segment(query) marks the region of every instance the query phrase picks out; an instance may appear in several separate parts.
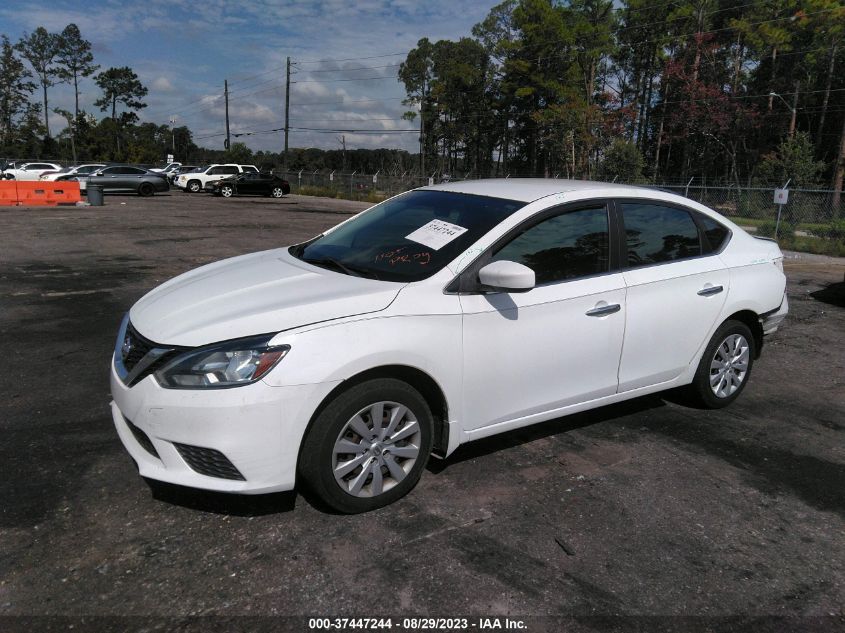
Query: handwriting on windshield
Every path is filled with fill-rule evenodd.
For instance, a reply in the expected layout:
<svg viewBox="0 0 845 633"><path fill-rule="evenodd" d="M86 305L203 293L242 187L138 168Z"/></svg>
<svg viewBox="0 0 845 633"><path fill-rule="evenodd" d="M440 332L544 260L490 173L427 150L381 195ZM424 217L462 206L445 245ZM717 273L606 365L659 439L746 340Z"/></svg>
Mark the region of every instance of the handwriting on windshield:
<svg viewBox="0 0 845 633"><path fill-rule="evenodd" d="M383 252L376 256L375 263L386 262L391 266L395 266L399 264L415 264L423 266L431 262L431 253L427 251L415 253L406 252L407 247L402 247L392 250Z"/></svg>

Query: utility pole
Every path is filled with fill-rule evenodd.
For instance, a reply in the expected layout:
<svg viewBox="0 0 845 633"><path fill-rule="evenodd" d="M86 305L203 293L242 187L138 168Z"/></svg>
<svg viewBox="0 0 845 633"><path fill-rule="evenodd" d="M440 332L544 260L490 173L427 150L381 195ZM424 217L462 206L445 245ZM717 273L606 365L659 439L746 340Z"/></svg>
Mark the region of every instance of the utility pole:
<svg viewBox="0 0 845 633"><path fill-rule="evenodd" d="M425 77L423 77L422 98L421 96L420 111L420 171L421 177L425 177L425 168L424 161L425 145L424 122L425 85Z"/></svg>
<svg viewBox="0 0 845 633"><path fill-rule="evenodd" d="M342 172L344 172L346 168L346 148L345 135L342 135L340 139L342 146Z"/></svg>
<svg viewBox="0 0 845 633"><path fill-rule="evenodd" d="M289 123L290 79L291 60L288 55L286 66L286 76L285 99L285 115L284 138L284 146L283 169L287 171L288 157Z"/></svg>
<svg viewBox="0 0 845 633"><path fill-rule="evenodd" d="M225 108L226 137L225 144L225 149L229 151L230 145L230 138L229 115L228 83L224 78L224 86Z"/></svg>
<svg viewBox="0 0 845 633"><path fill-rule="evenodd" d="M801 83L799 79L795 85L795 91L791 108L791 116L789 132L789 136L790 138L794 137L795 132L796 128L797 116L797 111L798 99Z"/></svg>
<svg viewBox="0 0 845 633"><path fill-rule="evenodd" d="M845 180L845 120L844 118L841 133L839 155L836 164L833 184L834 194L833 192L832 205L835 212L838 208L842 198L843 181Z"/></svg>
<svg viewBox="0 0 845 633"><path fill-rule="evenodd" d="M176 153L175 148L175 132L174 128L176 121L176 116L171 114L170 121L172 141L172 152L175 160Z"/></svg>

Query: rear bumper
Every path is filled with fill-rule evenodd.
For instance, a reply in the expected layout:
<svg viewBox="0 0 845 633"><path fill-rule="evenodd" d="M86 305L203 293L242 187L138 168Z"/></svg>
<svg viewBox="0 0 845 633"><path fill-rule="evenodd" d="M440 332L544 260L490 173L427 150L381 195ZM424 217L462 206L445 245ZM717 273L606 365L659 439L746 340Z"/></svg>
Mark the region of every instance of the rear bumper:
<svg viewBox="0 0 845 633"><path fill-rule="evenodd" d="M768 335L776 332L781 323L782 323L788 314L788 300L785 292L781 304L776 310L763 314L760 318L760 320L764 335Z"/></svg>

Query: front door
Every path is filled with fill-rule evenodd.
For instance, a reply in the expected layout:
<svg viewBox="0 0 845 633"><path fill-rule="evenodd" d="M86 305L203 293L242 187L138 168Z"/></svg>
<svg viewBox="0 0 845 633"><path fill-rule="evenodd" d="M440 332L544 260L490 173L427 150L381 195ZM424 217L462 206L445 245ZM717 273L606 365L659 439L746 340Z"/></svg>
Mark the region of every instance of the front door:
<svg viewBox="0 0 845 633"><path fill-rule="evenodd" d="M522 263L535 271L537 287L526 293L462 294L464 356L464 426L470 432L494 425L507 423L616 393L617 375L625 325L625 284L621 272L610 272L609 216L607 207L601 202L545 213L540 221L529 221L511 240L495 249L491 261L508 260Z"/></svg>

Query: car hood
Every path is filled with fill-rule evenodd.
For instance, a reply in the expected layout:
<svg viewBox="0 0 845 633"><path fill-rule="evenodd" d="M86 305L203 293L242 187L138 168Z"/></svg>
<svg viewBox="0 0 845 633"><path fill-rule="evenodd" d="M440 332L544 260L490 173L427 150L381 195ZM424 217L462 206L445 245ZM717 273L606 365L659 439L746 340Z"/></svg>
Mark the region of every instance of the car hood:
<svg viewBox="0 0 845 633"><path fill-rule="evenodd" d="M137 302L130 310L130 320L137 331L148 339L164 345L195 346L253 335L275 332L329 320L385 310L396 297L404 284L355 277L313 266L296 259L283 248L238 257L214 263L183 274L154 289Z"/></svg>

